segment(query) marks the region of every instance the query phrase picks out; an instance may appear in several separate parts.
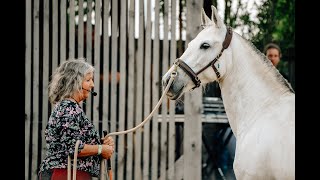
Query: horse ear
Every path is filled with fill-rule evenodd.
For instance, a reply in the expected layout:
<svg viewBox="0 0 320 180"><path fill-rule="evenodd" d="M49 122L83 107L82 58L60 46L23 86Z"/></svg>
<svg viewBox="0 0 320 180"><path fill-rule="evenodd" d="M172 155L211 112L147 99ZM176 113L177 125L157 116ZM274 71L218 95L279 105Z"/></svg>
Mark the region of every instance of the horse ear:
<svg viewBox="0 0 320 180"><path fill-rule="evenodd" d="M211 20L209 18L206 14L203 8L202 7L201 14L201 26L203 27L207 25L208 25Z"/></svg>
<svg viewBox="0 0 320 180"><path fill-rule="evenodd" d="M216 26L219 28L223 26L223 22L219 15L218 14L217 9L212 5L211 4L212 14L211 20L214 22L215 22Z"/></svg>

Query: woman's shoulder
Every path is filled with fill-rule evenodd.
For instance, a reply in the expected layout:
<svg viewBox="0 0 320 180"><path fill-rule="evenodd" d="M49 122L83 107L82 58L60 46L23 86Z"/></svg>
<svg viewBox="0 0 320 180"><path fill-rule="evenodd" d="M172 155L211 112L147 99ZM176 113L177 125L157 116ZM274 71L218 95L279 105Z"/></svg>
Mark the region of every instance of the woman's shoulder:
<svg viewBox="0 0 320 180"><path fill-rule="evenodd" d="M75 115L81 113L82 111L81 107L76 103L72 101L67 99L64 99L60 101L55 105L54 111L59 114L64 115Z"/></svg>

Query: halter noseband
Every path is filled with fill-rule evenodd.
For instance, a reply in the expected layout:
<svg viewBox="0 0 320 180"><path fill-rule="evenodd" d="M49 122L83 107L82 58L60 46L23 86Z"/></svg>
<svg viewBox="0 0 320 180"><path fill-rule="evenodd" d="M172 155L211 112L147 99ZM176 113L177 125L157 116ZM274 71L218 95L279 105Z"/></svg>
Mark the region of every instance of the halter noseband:
<svg viewBox="0 0 320 180"><path fill-rule="evenodd" d="M218 79L220 78L220 74L219 72L214 65L216 61L220 58L224 50L228 48L230 44L232 37L232 28L228 26L226 35L222 45L223 46L220 52L215 59L211 61L211 62L201 69L196 73L188 66L185 62L178 58L174 63L176 65L180 67L191 79L195 85L192 89L194 89L200 86L201 82L199 78L196 76L199 74L210 66L211 66L216 74Z"/></svg>

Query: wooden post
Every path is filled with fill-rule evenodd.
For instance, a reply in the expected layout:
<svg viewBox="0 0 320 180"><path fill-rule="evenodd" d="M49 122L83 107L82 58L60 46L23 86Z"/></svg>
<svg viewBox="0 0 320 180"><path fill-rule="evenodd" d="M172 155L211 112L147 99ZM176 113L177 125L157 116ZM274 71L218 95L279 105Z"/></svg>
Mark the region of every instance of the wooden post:
<svg viewBox="0 0 320 180"><path fill-rule="evenodd" d="M31 88L32 84L31 79L31 72L32 55L31 57L32 51L32 33L31 28L32 30L32 23L31 25L32 19L32 2L31 0L27 0L26 3L26 19L25 21L26 25L26 29L25 33L26 37L25 62L25 180L29 179L28 174L29 176L29 158L30 150L29 152L30 142L30 137L31 131L30 133L31 121L31 105L32 107L31 98Z"/></svg>
<svg viewBox="0 0 320 180"><path fill-rule="evenodd" d="M155 107L159 99L159 86L160 82L159 77L160 56L159 51L160 47L159 34L159 3L157 0L154 7L154 19L154 34L153 47L153 51L152 78L153 76L152 83L152 107ZM152 135L151 154L151 180L156 180L158 177L158 159L159 143L158 139L159 135L158 128L158 116L159 110L157 110L153 117L152 128L152 132L151 137Z"/></svg>
<svg viewBox="0 0 320 180"><path fill-rule="evenodd" d="M170 101L169 108L169 112L168 139L168 174L167 179L170 180L174 180L176 172L175 167L175 161L176 157L175 156L175 143L176 138L175 131L176 127L175 126L175 121L174 117L175 115L175 107L176 101ZM177 57L176 56L176 2L177 1L173 0L171 2L171 32L170 53L170 66L172 65L174 61Z"/></svg>
<svg viewBox="0 0 320 180"><path fill-rule="evenodd" d="M126 59L127 61L126 53L120 53L120 70L119 101L119 131L121 131L125 130L125 126L126 106L126 80L127 72L126 74L127 63ZM127 21L126 23L127 15L127 1L125 0L121 0L120 7L120 41L120 47L121 51L126 52L127 52ZM119 136L118 135L118 140L117 147L118 145L117 164L117 168L118 170L116 174L113 175L117 176L113 179L124 179L125 169L125 143L125 139L123 135Z"/></svg>
<svg viewBox="0 0 320 180"><path fill-rule="evenodd" d="M145 45L145 63L144 80L143 80L145 84L144 87L144 112L143 116L144 118L148 116L151 111L151 75L151 60L152 62L151 55L151 32L152 28L151 15L151 2L147 0L146 5L146 14L147 18L146 22ZM142 161L143 166L142 175L141 179L146 180L148 180L150 171L149 172L150 167L149 165L150 159L149 155L150 151L150 121L149 121L144 125L143 130L143 157L143 163Z"/></svg>
<svg viewBox="0 0 320 180"><path fill-rule="evenodd" d="M197 88L190 93L185 93L185 106L184 111L185 115L184 132L184 180L188 180L201 179L201 143L202 145L201 134L202 125L201 118L202 98L198 98L202 96L202 88ZM200 30L200 14L203 2L203 1L192 0L187 2L187 35L186 44L188 44L192 39L196 37Z"/></svg>
<svg viewBox="0 0 320 180"><path fill-rule="evenodd" d="M32 74L33 80L32 84L33 94L32 105L33 103L32 120L32 132L38 132L39 128L39 108L40 104L39 106L40 81L40 71L39 73L40 60L39 56L40 56L40 24L39 20L40 16L40 4L39 0L35 0L33 6L34 4L33 15L33 34L34 32L33 39L33 69ZM37 176L38 164L34 162L38 162L38 152L39 154L38 147L39 146L38 142L39 136L38 138L38 133L32 133L32 156L31 175L31 179L37 179Z"/></svg>
<svg viewBox="0 0 320 180"><path fill-rule="evenodd" d="M135 40L134 36L135 30L135 0L130 0L129 2L128 23L128 75L128 100L127 107L128 111L127 114L128 118L127 123L127 129L133 128L134 124L133 125L134 113L134 94L135 96L134 89L134 85L135 73L134 69L135 59ZM127 152L126 154L127 158L125 178L128 179L132 179L133 175L133 135L134 134L130 133L126 135L127 137Z"/></svg>
<svg viewBox="0 0 320 180"><path fill-rule="evenodd" d="M42 83L43 81L42 88L42 106L41 104L42 110L42 125L40 139L41 137L41 160L45 158L46 152L46 141L44 136L44 132L48 121L49 116L48 113L48 104L49 106L48 99L48 93L49 73L49 20L50 22L49 13L49 0L46 0L42 2L44 2L43 13L44 14L43 19L43 51L42 76Z"/></svg>

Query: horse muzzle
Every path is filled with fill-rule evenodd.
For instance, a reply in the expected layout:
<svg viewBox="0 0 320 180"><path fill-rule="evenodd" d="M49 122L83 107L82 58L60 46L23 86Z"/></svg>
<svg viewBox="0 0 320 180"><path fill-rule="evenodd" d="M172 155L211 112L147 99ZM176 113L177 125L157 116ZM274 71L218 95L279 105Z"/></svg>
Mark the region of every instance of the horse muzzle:
<svg viewBox="0 0 320 180"><path fill-rule="evenodd" d="M163 90L169 85L170 87L166 94L167 96L170 100L174 100L178 98L182 93L185 86L185 81L177 74L171 84L168 84L171 77L169 73L167 73L162 79L162 84Z"/></svg>

